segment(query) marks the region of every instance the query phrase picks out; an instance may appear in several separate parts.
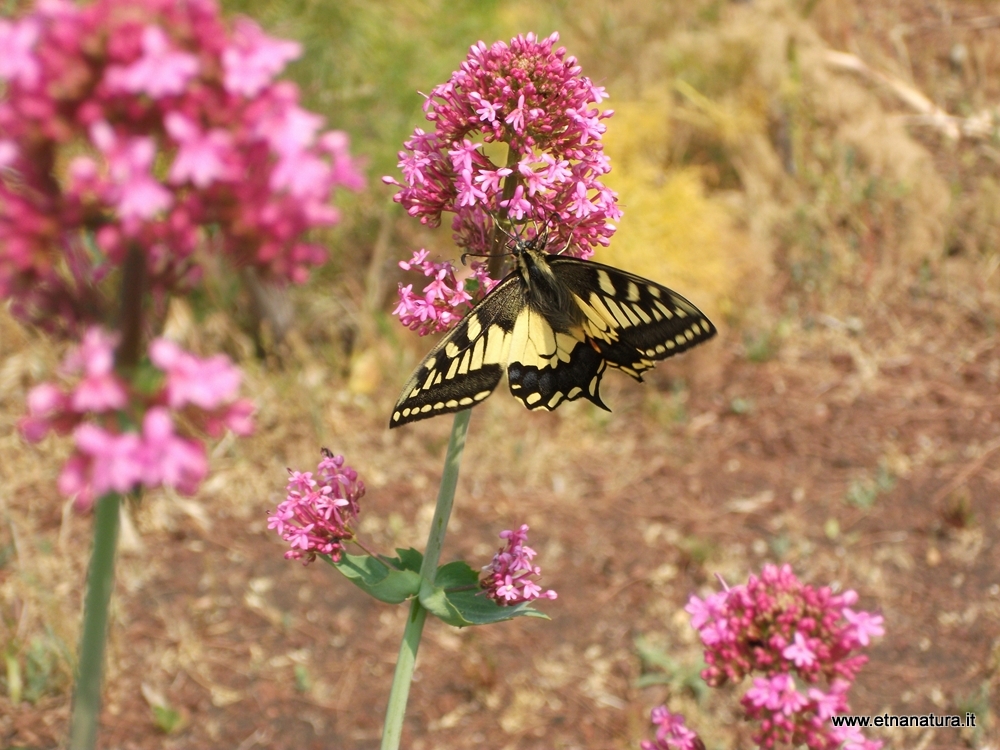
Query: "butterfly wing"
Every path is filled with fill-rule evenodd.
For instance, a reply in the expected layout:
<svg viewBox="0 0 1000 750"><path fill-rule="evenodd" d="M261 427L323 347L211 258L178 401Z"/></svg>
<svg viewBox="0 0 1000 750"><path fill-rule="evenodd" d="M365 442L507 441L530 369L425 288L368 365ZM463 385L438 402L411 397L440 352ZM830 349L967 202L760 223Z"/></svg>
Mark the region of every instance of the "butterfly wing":
<svg viewBox="0 0 1000 750"><path fill-rule="evenodd" d="M606 368L605 360L598 350L581 336L579 331L557 332L543 314L526 304L519 313L512 331L507 361L508 384L512 395L530 410L541 408L552 411L563 401L586 398L605 410L609 410L599 397L598 388L601 376Z"/></svg>
<svg viewBox="0 0 1000 750"><path fill-rule="evenodd" d="M548 255L547 259L554 274L572 292L572 298L584 313L583 334L607 364L620 370L641 381L641 373L653 367L655 362L676 355L713 337L717 332L715 327L695 305L672 290L642 277L605 265L564 256Z"/></svg>
<svg viewBox="0 0 1000 750"><path fill-rule="evenodd" d="M390 421L391 428L439 414L455 412L469 408L489 396L501 379L506 364L512 336L519 314L525 306L522 281L516 273L502 281L451 331L426 356L405 386L395 406Z"/></svg>

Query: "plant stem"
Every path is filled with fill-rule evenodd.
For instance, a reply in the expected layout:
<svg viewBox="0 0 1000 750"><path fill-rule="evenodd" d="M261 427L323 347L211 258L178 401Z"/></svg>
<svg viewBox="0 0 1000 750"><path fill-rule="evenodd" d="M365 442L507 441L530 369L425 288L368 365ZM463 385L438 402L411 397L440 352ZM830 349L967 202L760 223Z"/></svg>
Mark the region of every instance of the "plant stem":
<svg viewBox="0 0 1000 750"><path fill-rule="evenodd" d="M87 577L87 587L70 726L69 750L94 750L99 721L103 668L109 605L114 582L114 565L119 523L120 495L109 492L97 501L95 511L93 550ZM122 270L118 327L121 337L115 352L115 369L128 378L140 360L143 327L142 306L146 282L146 253L134 243L129 249Z"/></svg>
<svg viewBox="0 0 1000 750"><path fill-rule="evenodd" d="M400 742L408 697L423 628L428 612L420 603L418 597L413 597L400 649L389 697L381 746L381 750L398 750ZM420 572L423 579L433 583L439 561L445 535L453 504L460 466L471 414L471 410L464 410L455 414L435 510Z"/></svg>
<svg viewBox="0 0 1000 750"><path fill-rule="evenodd" d="M93 546L88 575L82 632L80 640L78 669L72 709L69 740L69 750L90 750L95 747L100 707L102 676L109 604L114 582L114 568L116 544L119 526L120 495L109 493L96 502Z"/></svg>

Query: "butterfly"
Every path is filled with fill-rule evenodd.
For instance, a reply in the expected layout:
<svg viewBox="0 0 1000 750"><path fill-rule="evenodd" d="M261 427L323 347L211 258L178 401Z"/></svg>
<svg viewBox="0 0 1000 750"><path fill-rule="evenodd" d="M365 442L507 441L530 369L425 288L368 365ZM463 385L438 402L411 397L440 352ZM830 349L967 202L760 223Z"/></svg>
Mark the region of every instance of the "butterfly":
<svg viewBox="0 0 1000 750"><path fill-rule="evenodd" d="M621 370L641 382L641 375L658 361L680 353L713 337L717 329L697 307L676 292L649 280L603 264L543 251L547 239L543 233L529 240L514 238L512 253L516 267L471 310L426 356L404 387L390 418L390 429L439 414L465 410L489 397L506 371L510 391L526 408L553 410L562 402L585 398L609 412L599 395L599 383L607 366Z"/></svg>

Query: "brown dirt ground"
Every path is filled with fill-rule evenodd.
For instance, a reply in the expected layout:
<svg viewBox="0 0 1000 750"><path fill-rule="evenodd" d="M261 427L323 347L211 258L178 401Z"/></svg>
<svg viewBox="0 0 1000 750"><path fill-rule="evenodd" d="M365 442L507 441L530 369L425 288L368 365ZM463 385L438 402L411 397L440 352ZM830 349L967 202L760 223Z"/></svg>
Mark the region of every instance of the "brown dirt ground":
<svg viewBox="0 0 1000 750"><path fill-rule="evenodd" d="M853 693L852 706L867 714L977 711L985 732L898 730L896 747L983 746L997 732L987 697L997 689L1000 654L1000 507L996 502L1000 473L1000 344L975 309L960 304L971 282L966 261L951 261L938 279L865 304L855 311L865 328L853 335L831 318L793 332L770 362L753 363L729 336L671 369L686 378L691 390L671 390L665 375L642 387L614 375L606 379L610 417L579 403L551 415L525 413L502 394L476 410L445 556L487 561L497 531L526 520L557 601L543 607L554 618L457 631L432 621L422 647L405 740L406 747L633 747L644 734L648 707L669 698L711 742L748 742L749 730L732 721L736 695L717 695L698 706L677 680L699 657L681 610L691 592L710 590L715 571L734 583L769 560L787 561L809 581L857 589L863 606L885 615L887 636L874 647ZM372 602L320 565L306 568L282 560L280 545L265 531L260 495L208 502L165 523L146 507L139 514L144 549L123 553L101 746L112 748L291 747L375 748L405 609ZM333 424L332 440L370 481L363 530L381 548L418 541L427 522L448 428L445 418L389 434L381 428L385 411L331 399L322 416ZM3 733L8 746L50 747L61 734L67 711L64 695L38 705L4 706ZM671 686L636 687L643 667L634 642L642 635L680 664ZM172 737L156 732L142 688L158 690L190 723ZM871 508L845 502L853 481L870 490ZM70 520L72 543L85 544L86 522ZM274 501L282 476L272 470L264 479ZM236 456L220 471L253 471ZM871 490L880 466L892 489Z"/></svg>
<svg viewBox="0 0 1000 750"><path fill-rule="evenodd" d="M528 414L502 392L475 410L444 558L488 562L500 530L527 521L545 578L561 597L543 606L553 621L525 620L459 631L432 621L426 628L404 736L405 748L634 748L648 733L648 710L662 701L685 713L710 748L748 746L752 729L741 722L736 690L715 691L700 700L686 685L701 655L682 609L689 595L714 590L716 572L734 584L769 561L789 562L804 580L858 590L862 607L882 613L886 627L851 695L857 713L978 713L980 731L902 729L877 735L896 748L997 747L1000 680L1000 355L997 257L964 252L919 271L845 287L824 307L803 297L799 315L782 313L797 294L780 265L765 294L779 323L763 356L732 329L688 357L662 366L641 386L613 373L604 380L611 416L576 402L549 414ZM396 384L415 360L385 354L387 386L370 397L347 396L322 356L299 349L283 370L248 366L247 387L259 403L258 438L224 443L213 453L213 477L195 500L153 494L130 514L133 531L122 538L100 746L124 750L155 748L375 748L406 609L373 602L320 564L306 568L283 560L281 544L266 529L266 511L279 501L285 467L309 468L322 444L344 454L369 483L360 532L376 547L423 546L450 423L445 417L391 432L384 427ZM52 485L66 446L57 441L27 449L13 431L26 387L48 373L56 354L3 318L0 322L0 456L0 546L16 563L0 565L0 586L32 593L3 619L20 636L44 623L55 641L73 645L90 523L63 510ZM914 64L914 78L944 104L934 84L956 39L980 33L942 19L939 6L872 2L825 21L821 2L817 21L833 48L892 55L892 30L902 17L917 29L932 70ZM68 683L56 673L51 690L34 704L0 696L0 748L52 748L64 737L69 705ZM186 723L171 735L157 730L150 705L163 699ZM930 145L946 175L959 159L930 134ZM674 663L665 671L640 658L637 639ZM989 3L967 3L969 18L986 15ZM661 683L639 688L638 678L658 674Z"/></svg>

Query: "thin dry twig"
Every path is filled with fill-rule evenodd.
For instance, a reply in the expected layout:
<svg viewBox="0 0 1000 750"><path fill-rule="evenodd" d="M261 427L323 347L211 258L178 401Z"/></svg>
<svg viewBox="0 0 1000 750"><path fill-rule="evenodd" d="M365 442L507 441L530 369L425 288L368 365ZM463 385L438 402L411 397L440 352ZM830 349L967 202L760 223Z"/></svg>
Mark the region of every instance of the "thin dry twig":
<svg viewBox="0 0 1000 750"><path fill-rule="evenodd" d="M985 109L969 117L960 117L952 115L937 105L915 87L897 78L873 68L855 55L828 49L824 55L826 63L833 68L853 72L887 87L905 104L918 114L905 116L904 121L910 124L925 125L936 128L949 138L955 140L965 137L971 139L987 139L998 135L1000 115L996 109Z"/></svg>
<svg viewBox="0 0 1000 750"><path fill-rule="evenodd" d="M970 462L964 467L947 483L934 494L930 501L932 505L937 504L969 479L984 466L991 455L1000 449L1000 437L987 444L980 456Z"/></svg>

